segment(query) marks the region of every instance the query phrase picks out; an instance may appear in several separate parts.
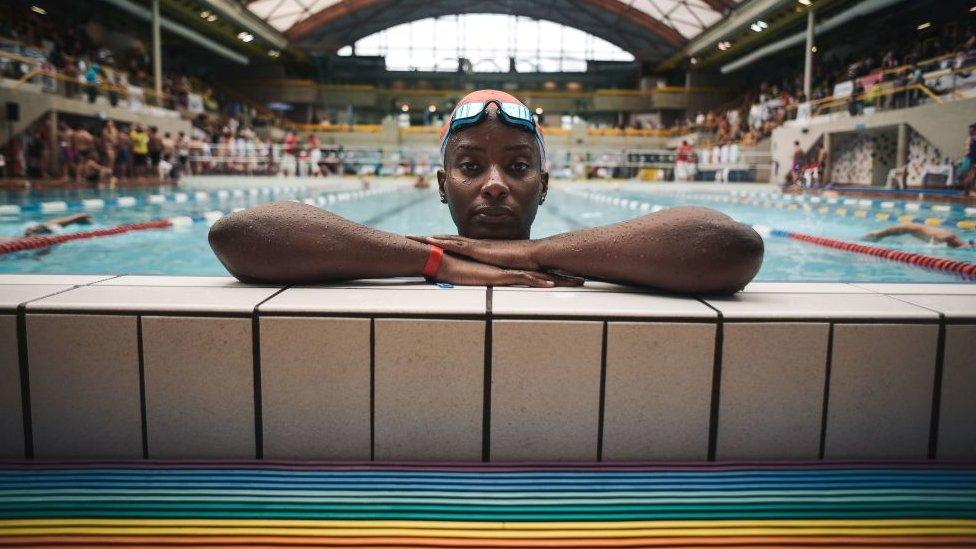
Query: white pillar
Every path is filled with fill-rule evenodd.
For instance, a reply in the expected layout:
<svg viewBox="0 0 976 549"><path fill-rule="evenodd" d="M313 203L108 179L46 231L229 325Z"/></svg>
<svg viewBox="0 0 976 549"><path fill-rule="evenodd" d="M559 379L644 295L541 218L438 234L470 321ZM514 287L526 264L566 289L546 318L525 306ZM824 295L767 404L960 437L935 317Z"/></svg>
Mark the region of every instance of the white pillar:
<svg viewBox="0 0 976 549"><path fill-rule="evenodd" d="M162 97L162 74L160 16L160 0L152 0L152 29L154 86L157 104L162 104L161 95Z"/></svg>
<svg viewBox="0 0 976 549"><path fill-rule="evenodd" d="M804 77L804 93L808 101L811 99L812 85L812 70L813 58L814 36L814 28L815 22L813 8L808 9L807 24L805 58Z"/></svg>

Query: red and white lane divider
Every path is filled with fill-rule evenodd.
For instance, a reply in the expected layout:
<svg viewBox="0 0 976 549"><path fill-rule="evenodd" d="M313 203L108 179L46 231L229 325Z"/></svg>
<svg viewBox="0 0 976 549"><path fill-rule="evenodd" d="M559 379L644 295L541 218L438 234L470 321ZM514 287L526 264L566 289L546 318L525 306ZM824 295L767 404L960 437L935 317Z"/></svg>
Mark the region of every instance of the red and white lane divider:
<svg viewBox="0 0 976 549"><path fill-rule="evenodd" d="M976 263L958 261L946 258L932 256L899 250L844 241L787 231L757 227L757 230L762 229L769 235L789 238L825 247L831 248L878 257L889 260L913 265L931 270L957 274L966 279L976 280Z"/></svg>
<svg viewBox="0 0 976 549"><path fill-rule="evenodd" d="M14 241L0 244L0 254L4 254L22 251L46 248L69 241L114 236L133 231L167 228L175 225L171 219L162 219L147 222L128 224L107 228L88 231L75 232L57 235L45 235L21 238Z"/></svg>

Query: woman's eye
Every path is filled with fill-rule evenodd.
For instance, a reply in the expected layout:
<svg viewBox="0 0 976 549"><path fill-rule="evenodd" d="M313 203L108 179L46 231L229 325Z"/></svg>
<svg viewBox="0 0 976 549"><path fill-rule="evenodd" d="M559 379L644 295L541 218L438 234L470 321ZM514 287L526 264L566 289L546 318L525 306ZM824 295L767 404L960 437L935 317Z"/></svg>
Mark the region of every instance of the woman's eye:
<svg viewBox="0 0 976 549"><path fill-rule="evenodd" d="M462 162L460 165L461 170L464 171L475 171L478 169L478 165L476 163L472 162Z"/></svg>
<svg viewBox="0 0 976 549"><path fill-rule="evenodd" d="M522 172L528 169L529 165L527 163L518 161L512 164L512 169L517 172Z"/></svg>

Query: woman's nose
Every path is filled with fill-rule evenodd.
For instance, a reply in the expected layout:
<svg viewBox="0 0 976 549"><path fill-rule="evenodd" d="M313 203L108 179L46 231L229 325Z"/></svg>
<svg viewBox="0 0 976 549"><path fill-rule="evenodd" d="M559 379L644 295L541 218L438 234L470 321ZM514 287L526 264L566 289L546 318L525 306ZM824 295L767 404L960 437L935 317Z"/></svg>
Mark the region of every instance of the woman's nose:
<svg viewBox="0 0 976 549"><path fill-rule="evenodd" d="M481 192L484 197L497 200L507 197L509 193L509 186L504 182L500 169L494 166L489 170L488 178L482 188Z"/></svg>

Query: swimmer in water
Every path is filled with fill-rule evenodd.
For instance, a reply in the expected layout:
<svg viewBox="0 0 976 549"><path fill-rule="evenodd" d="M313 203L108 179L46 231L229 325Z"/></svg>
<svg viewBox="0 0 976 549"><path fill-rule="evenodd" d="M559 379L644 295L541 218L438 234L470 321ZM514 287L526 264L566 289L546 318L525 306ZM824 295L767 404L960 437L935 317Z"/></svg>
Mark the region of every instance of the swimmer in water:
<svg viewBox="0 0 976 549"><path fill-rule="evenodd" d="M920 240L925 241L931 244L945 244L952 248L974 248L974 240L965 241L953 232L947 229L929 226L917 223L902 223L882 230L871 232L864 237L870 241L877 241L887 237L908 234Z"/></svg>
<svg viewBox="0 0 976 549"><path fill-rule="evenodd" d="M0 244L4 244L28 238L49 234L56 232L61 228L74 224L90 224L91 220L90 214L86 213L79 213L66 216L54 218L41 223L34 224L26 228L23 233L23 236L15 238L5 237L0 237Z"/></svg>
<svg viewBox="0 0 976 549"><path fill-rule="evenodd" d="M496 90L480 90L461 99L441 132L442 169L437 172L439 192L458 230L457 235L407 237L367 227L305 203L275 202L229 214L213 225L208 238L215 254L229 272L244 282L306 283L380 277L426 276L432 280L462 285L554 287L580 285L583 278L689 294L731 294L741 289L759 272L764 250L762 238L753 229L717 211L701 207L676 207L609 225L567 232L542 239L529 239L538 208L547 200L549 177L542 134L528 108L511 95Z"/></svg>

